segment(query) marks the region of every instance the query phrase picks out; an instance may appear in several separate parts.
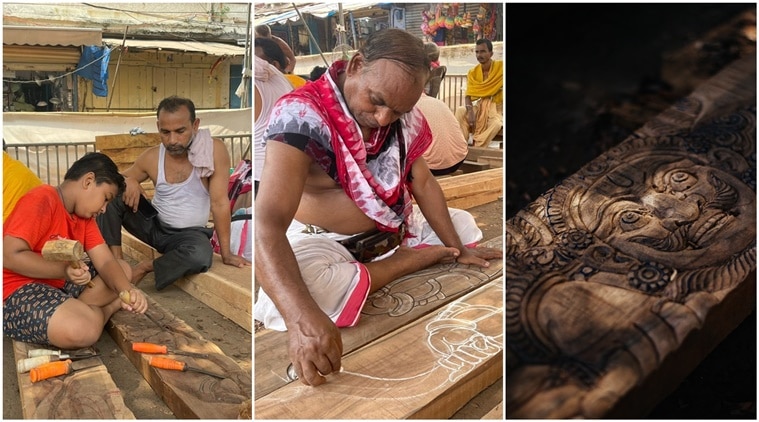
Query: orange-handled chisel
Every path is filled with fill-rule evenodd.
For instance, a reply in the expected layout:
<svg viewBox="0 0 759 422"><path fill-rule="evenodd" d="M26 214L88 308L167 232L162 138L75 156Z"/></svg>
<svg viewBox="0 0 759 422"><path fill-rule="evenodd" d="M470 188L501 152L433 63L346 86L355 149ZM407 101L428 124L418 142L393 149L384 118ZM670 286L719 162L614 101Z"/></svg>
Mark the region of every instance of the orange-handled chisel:
<svg viewBox="0 0 759 422"><path fill-rule="evenodd" d="M190 352L173 350L169 350L166 345L161 345L152 343L144 342L134 342L132 346L133 351L144 353L159 354L173 354L189 356L194 357L204 358L208 358L207 354L196 353Z"/></svg>
<svg viewBox="0 0 759 422"><path fill-rule="evenodd" d="M62 375L66 375L72 372L98 366L102 364L101 359L87 359L80 361L74 362L70 359L57 361L46 363L30 370L30 378L32 382L36 382Z"/></svg>
<svg viewBox="0 0 759 422"><path fill-rule="evenodd" d="M198 368L192 367L183 362L164 357L156 356L152 356L149 360L149 365L158 368L179 371L193 371L201 373L222 379L226 379L226 376Z"/></svg>
<svg viewBox="0 0 759 422"><path fill-rule="evenodd" d="M30 378L33 383L50 378L62 375L69 374L72 370L71 366L72 360L66 360L64 361L58 361L46 363L30 370Z"/></svg>

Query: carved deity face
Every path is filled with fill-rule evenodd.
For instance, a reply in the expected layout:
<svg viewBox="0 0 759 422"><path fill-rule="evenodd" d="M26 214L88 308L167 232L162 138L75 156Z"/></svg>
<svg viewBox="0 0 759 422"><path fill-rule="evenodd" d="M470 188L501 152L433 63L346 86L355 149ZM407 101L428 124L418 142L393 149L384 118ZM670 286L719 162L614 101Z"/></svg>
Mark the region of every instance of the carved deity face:
<svg viewBox="0 0 759 422"><path fill-rule="evenodd" d="M745 184L728 173L717 168L695 163L689 159L674 155L666 156L649 155L636 157L613 169L592 185L582 198L581 218L588 228L598 237L619 250L642 261L654 261L682 269L695 268L712 265L751 245L755 237L755 193Z"/></svg>

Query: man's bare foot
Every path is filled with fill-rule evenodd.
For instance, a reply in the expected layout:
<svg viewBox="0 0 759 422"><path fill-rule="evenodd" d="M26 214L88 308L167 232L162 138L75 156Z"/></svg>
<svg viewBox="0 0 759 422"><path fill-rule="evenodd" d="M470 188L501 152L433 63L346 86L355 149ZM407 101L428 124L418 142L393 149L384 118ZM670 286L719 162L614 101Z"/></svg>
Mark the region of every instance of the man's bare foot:
<svg viewBox="0 0 759 422"><path fill-rule="evenodd" d="M136 286L138 285L145 275L153 271L153 264L152 260L147 260L139 262L133 269L132 274L131 283Z"/></svg>
<svg viewBox="0 0 759 422"><path fill-rule="evenodd" d="M393 280L420 270L441 262L451 262L456 259L459 253L458 249L444 246L430 246L420 249L414 249L406 247L400 247L394 254L387 258L380 261L370 262L364 264L371 276L371 287L370 292L374 292Z"/></svg>

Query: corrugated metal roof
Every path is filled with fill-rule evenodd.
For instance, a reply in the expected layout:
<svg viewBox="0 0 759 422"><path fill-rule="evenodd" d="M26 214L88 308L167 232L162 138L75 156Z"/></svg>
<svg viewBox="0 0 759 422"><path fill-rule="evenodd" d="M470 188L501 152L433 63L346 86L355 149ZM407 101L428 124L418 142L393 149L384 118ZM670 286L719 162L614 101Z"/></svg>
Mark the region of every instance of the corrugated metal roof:
<svg viewBox="0 0 759 422"><path fill-rule="evenodd" d="M217 56L243 56L246 48L229 44L209 42L183 41L151 40L136 40L126 39L126 47L131 48L139 49L160 50L186 52L200 52ZM120 46L123 40L114 38L104 38L103 43L110 46Z"/></svg>
<svg viewBox="0 0 759 422"><path fill-rule="evenodd" d="M254 13L254 25L271 24L277 23L284 24L287 20L296 21L300 18L291 3L269 6L256 6ZM301 14L309 14L321 18L325 18L337 14L339 9L339 3L295 3ZM376 7L382 3L356 2L342 2L342 9L344 13L355 12Z"/></svg>
<svg viewBox="0 0 759 422"><path fill-rule="evenodd" d="M60 46L70 46L101 45L102 41L102 33L100 29L68 27L39 27L17 26L3 26L3 45L10 45Z"/></svg>

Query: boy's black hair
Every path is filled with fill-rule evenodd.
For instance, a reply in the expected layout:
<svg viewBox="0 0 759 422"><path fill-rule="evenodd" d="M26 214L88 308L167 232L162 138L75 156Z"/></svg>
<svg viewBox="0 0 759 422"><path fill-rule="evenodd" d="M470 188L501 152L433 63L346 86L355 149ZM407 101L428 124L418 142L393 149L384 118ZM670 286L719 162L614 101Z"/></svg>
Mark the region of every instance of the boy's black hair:
<svg viewBox="0 0 759 422"><path fill-rule="evenodd" d="M96 152L90 152L75 161L65 174L64 180L78 180L83 176L89 172L94 172L96 184L106 183L115 185L119 188L117 195L121 195L124 191L126 187L124 176L120 174L117 166L110 157L104 154Z"/></svg>
<svg viewBox="0 0 759 422"><path fill-rule="evenodd" d="M164 110L170 113L173 113L179 110L182 106L186 107L189 111L190 115L190 120L193 124L196 119L196 113L195 106L192 100L185 98L177 96L171 96L162 100L159 104L157 108L156 116L158 118L161 111Z"/></svg>

